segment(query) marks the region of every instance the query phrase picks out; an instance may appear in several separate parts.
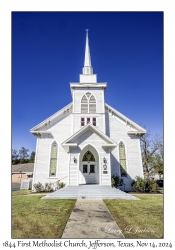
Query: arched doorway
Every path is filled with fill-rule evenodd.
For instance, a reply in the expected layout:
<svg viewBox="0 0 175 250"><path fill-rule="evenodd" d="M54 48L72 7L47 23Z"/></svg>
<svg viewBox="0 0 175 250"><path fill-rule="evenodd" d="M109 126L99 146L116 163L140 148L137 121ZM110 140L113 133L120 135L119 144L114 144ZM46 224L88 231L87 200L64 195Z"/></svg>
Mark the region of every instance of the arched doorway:
<svg viewBox="0 0 175 250"><path fill-rule="evenodd" d="M98 184L99 182L99 163L98 165L99 159L98 154L96 150L93 146L89 145L82 150L82 151L80 155L80 159L79 174L79 184Z"/></svg>

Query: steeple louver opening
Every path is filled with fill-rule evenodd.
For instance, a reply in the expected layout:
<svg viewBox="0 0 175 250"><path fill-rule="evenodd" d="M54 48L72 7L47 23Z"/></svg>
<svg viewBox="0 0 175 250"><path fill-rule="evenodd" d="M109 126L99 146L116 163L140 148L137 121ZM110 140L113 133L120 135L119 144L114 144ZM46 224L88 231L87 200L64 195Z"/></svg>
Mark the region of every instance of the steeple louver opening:
<svg viewBox="0 0 175 250"><path fill-rule="evenodd" d="M93 95L92 95L89 100L89 113L96 113L96 101Z"/></svg>
<svg viewBox="0 0 175 250"><path fill-rule="evenodd" d="M82 98L81 103L81 113L88 113L88 100L86 95L85 94Z"/></svg>
<svg viewBox="0 0 175 250"><path fill-rule="evenodd" d="M81 113L96 113L96 100L94 96L90 94L92 93L88 92L82 97L81 102Z"/></svg>

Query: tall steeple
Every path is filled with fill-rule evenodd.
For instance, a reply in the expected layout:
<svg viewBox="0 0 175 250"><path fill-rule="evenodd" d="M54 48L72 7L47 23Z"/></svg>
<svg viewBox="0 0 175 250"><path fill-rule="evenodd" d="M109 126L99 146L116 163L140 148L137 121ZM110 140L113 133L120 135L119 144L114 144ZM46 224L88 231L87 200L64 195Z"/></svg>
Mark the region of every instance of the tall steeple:
<svg viewBox="0 0 175 250"><path fill-rule="evenodd" d="M84 65L83 70L83 74L89 75L90 73L90 75L93 74L93 69L91 63L90 51L89 44L88 33L88 29L86 29L86 39L85 54Z"/></svg>

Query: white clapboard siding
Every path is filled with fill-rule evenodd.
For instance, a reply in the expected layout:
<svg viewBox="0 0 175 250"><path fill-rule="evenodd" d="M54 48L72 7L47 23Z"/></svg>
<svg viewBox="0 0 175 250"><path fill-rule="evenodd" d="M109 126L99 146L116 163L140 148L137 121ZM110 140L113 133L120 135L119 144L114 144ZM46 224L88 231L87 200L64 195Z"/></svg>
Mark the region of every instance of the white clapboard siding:
<svg viewBox="0 0 175 250"><path fill-rule="evenodd" d="M122 123L124 122L119 122L116 118L107 114L106 115L106 122L109 118L109 126L110 127L106 126L106 130L108 130L110 134L110 138L114 140L117 144L118 143L122 140L124 142L126 151L126 162L127 168L128 178L135 178L136 174L142 176L143 171L142 166L142 164L140 158L140 150L139 137L137 136L132 136L127 135L127 131L130 130ZM119 167L118 150L118 146L116 149L112 151L111 156L111 168L113 173L115 174L116 172L119 173Z"/></svg>
<svg viewBox="0 0 175 250"><path fill-rule="evenodd" d="M112 158L110 158L111 162L111 176L113 175L117 175L115 174L119 175L120 173L119 168L120 166L118 156L118 145L111 153L110 157Z"/></svg>
<svg viewBox="0 0 175 250"><path fill-rule="evenodd" d="M81 117L84 117L86 122L86 118L89 117L91 118L96 117L96 128L101 131L103 132L104 131L103 127L105 126L103 116L102 114L96 114L98 115L90 114L86 114L82 115L80 114L76 114L74 115L73 124L74 124L73 129L73 133L74 133L81 129L84 126L81 126ZM86 123L85 124L86 126Z"/></svg>
<svg viewBox="0 0 175 250"><path fill-rule="evenodd" d="M101 145L107 143L104 139L95 133L90 130L87 131L78 138L73 141L73 142L78 144L80 148L82 148L89 143L90 144L94 145L97 149L98 147L99 152L104 152L103 147L102 149Z"/></svg>
<svg viewBox="0 0 175 250"><path fill-rule="evenodd" d="M67 183L68 179L69 159L68 154L65 150L61 145L67 138L71 136L71 131L72 121L71 116L70 114L66 114L61 116L58 121L51 124L49 128L48 128L51 133L51 135L47 136L43 136L43 138L39 138L38 140L37 153L35 171L35 184L39 181L43 183L50 182L54 182L57 180L64 178L63 182ZM53 141L56 141L58 145L57 162L57 173L56 178L51 177L50 179L49 177L50 159L51 145Z"/></svg>

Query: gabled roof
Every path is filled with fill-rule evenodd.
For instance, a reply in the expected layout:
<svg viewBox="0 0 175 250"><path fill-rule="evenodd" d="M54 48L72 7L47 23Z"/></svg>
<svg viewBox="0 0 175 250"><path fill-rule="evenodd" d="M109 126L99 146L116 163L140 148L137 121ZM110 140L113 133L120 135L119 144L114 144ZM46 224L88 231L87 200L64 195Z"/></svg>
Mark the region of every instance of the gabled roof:
<svg viewBox="0 0 175 250"><path fill-rule="evenodd" d="M130 135L134 134L134 135L138 134L141 135L146 133L146 130L134 122L130 119L125 116L109 105L105 103L105 107L111 111L113 113L114 117L116 117L125 122L125 124L129 125L133 128L130 132L129 130L128 133ZM51 116L31 129L30 132L33 134L41 134L48 133L49 135L50 131L48 130L43 130L43 126L46 124L50 124L51 123L55 120L60 116L66 112L66 110L70 110L72 107L72 103L71 103L66 106Z"/></svg>
<svg viewBox="0 0 175 250"><path fill-rule="evenodd" d="M103 138L104 141L106 141L106 143L102 144L102 147L105 148L111 148L111 149L116 147L117 145L117 143L116 143L110 138L102 132L96 128L96 127L89 123L74 134L65 141L62 144L62 146L66 149L64 150L69 151L69 148L73 147L77 147L78 146L76 142L75 144L74 141L87 131L90 130L98 135Z"/></svg>
<svg viewBox="0 0 175 250"><path fill-rule="evenodd" d="M56 112L56 113L46 119L42 122L37 125L31 129L30 130L31 133L33 134L42 133L40 134L45 133L49 133L51 132L47 130L47 131L40 130L40 128L42 128L45 124L49 124L61 115L64 114L65 111L69 109L69 111L71 107L72 109L72 102L60 110Z"/></svg>
<svg viewBox="0 0 175 250"><path fill-rule="evenodd" d="M113 113L114 117L116 116L118 118L125 122L126 125L130 125L134 130L128 131L128 135L133 135L131 134L136 135L141 135L146 133L146 130L128 118L119 112L115 109L113 108L109 105L105 103L105 107Z"/></svg>
<svg viewBox="0 0 175 250"><path fill-rule="evenodd" d="M33 172L34 167L34 163L25 163L23 164L18 164L12 165L12 173L16 173L15 172L19 173L21 171L23 173L29 172Z"/></svg>

